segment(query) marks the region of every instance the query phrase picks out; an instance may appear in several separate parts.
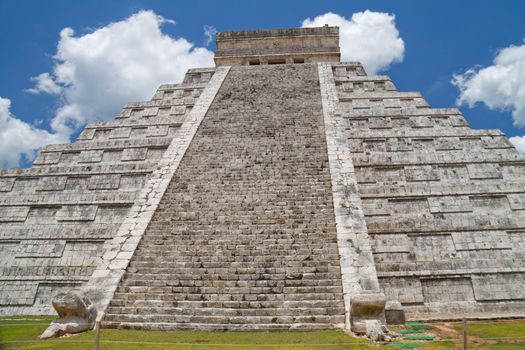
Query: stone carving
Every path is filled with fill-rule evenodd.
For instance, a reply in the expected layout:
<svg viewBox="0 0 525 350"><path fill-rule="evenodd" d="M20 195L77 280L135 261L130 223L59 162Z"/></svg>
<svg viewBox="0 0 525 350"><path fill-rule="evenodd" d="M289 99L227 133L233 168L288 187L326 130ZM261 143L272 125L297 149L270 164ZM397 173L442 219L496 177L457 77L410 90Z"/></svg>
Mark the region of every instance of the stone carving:
<svg viewBox="0 0 525 350"><path fill-rule="evenodd" d="M389 331L386 324L385 314L386 298L383 293L371 292L363 291L362 293L352 296L351 301L351 331L357 334L365 335L371 340L375 342L390 342L399 335Z"/></svg>
<svg viewBox="0 0 525 350"><path fill-rule="evenodd" d="M358 334L366 334L370 331L367 328L367 321L377 321L382 325L386 325L385 314L384 315L385 310L386 298L384 294L380 293L367 293L363 292L363 293L352 296L351 301L351 331ZM368 325L375 325L369 322Z"/></svg>
<svg viewBox="0 0 525 350"><path fill-rule="evenodd" d="M53 298L52 304L59 316L59 319L52 321L51 325L46 329L40 337L42 339L57 337L67 334L78 333L93 329L96 320L97 310L90 300L79 292L69 292L67 293L60 293Z"/></svg>

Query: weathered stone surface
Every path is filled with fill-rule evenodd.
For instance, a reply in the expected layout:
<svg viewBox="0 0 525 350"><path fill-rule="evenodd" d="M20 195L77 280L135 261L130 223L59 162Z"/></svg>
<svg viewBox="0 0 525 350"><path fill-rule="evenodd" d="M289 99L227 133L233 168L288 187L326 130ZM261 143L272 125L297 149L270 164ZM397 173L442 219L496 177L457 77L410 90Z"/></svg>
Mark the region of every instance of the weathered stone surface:
<svg viewBox="0 0 525 350"><path fill-rule="evenodd" d="M523 286L525 259L522 242L525 222L525 213L520 205L525 177L523 169L524 156L517 153L500 130L471 130L457 109L431 109L419 94L397 92L393 86L376 77L368 77L354 64L333 65L341 113L347 122L347 133L361 201L372 246L375 265L381 289L389 299L400 300L408 318L429 319L448 319L463 316L479 317L516 316L525 314L525 303L518 286Z"/></svg>
<svg viewBox="0 0 525 350"><path fill-rule="evenodd" d="M39 338L44 339L61 336L65 334L78 333L94 328L97 312L95 307L87 297L79 293L70 292L68 293L60 293L53 298L52 304L59 316L59 319L53 321Z"/></svg>
<svg viewBox="0 0 525 350"><path fill-rule="evenodd" d="M385 307L385 317L387 325L401 325L405 324L405 317L404 310L402 305L399 301L395 300L387 300Z"/></svg>
<svg viewBox="0 0 525 350"><path fill-rule="evenodd" d="M368 334L368 324L373 328L378 328L374 326L376 322L381 325L386 325L385 316L385 310L386 298L384 294L380 293L367 293L364 291L359 294L353 295L351 298L351 331L358 334Z"/></svg>
<svg viewBox="0 0 525 350"><path fill-rule="evenodd" d="M344 327L344 314L338 246L334 220L332 195L317 66L306 65L256 66L232 67L168 187L133 257L104 319L105 327L146 327L152 329L303 329Z"/></svg>
<svg viewBox="0 0 525 350"><path fill-rule="evenodd" d="M127 220L130 210L167 148L175 137L207 83L211 79L215 69L198 69L187 72L187 83L161 86L154 100L131 104L125 107L116 120L89 124L75 143L64 145L50 145L43 149L31 169L9 169L0 171L0 295L0 314L11 315L36 314L52 314L51 298L61 290L78 289L90 278L104 253L106 246L117 234L120 226ZM187 94L192 95L191 100L185 98ZM181 112L172 110L181 107Z"/></svg>
<svg viewBox="0 0 525 350"><path fill-rule="evenodd" d="M340 57L339 38L339 27L334 27L325 26L317 28L291 28L285 29L251 30L232 32L217 32L217 49L215 55L215 62L217 66L232 65L246 65L323 62L339 62Z"/></svg>

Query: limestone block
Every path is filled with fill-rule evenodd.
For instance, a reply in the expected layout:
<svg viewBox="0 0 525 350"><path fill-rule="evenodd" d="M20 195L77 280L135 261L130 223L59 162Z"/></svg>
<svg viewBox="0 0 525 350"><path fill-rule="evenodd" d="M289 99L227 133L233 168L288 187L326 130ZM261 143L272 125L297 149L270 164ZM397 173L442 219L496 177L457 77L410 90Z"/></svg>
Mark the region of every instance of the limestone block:
<svg viewBox="0 0 525 350"><path fill-rule="evenodd" d="M129 138L132 130L131 127L118 127L120 128L115 128L111 130L109 137L111 139Z"/></svg>
<svg viewBox="0 0 525 350"><path fill-rule="evenodd" d="M395 278L379 278L381 289L386 295L387 299L392 300L397 300L402 303L420 303L424 302L424 298L422 292L422 286L419 278L415 277L399 277Z"/></svg>
<svg viewBox="0 0 525 350"><path fill-rule="evenodd" d="M171 107L170 115L181 115L185 114L186 110L186 106L182 105L183 106L175 106Z"/></svg>
<svg viewBox="0 0 525 350"><path fill-rule="evenodd" d="M80 152L80 155L78 161L80 163L94 163L102 161L102 156L104 152L103 150L84 150Z"/></svg>
<svg viewBox="0 0 525 350"><path fill-rule="evenodd" d="M140 118L152 116L156 116L158 113L158 107L146 107L144 108L135 108L131 109L130 116L130 117L135 118Z"/></svg>
<svg viewBox="0 0 525 350"><path fill-rule="evenodd" d="M447 234L443 234L439 235L411 236L414 243L416 258L419 261L437 261L448 260L454 257L456 252L454 244L451 235Z"/></svg>
<svg viewBox="0 0 525 350"><path fill-rule="evenodd" d="M471 280L470 278L458 278L421 279L421 283L425 302L430 303L437 302L446 303L459 301L464 302L470 302L474 301L474 295Z"/></svg>
<svg viewBox="0 0 525 350"><path fill-rule="evenodd" d="M90 177L89 182L88 188L91 190L111 190L118 189L120 184L121 175L116 174L112 175L94 175Z"/></svg>
<svg viewBox="0 0 525 350"><path fill-rule="evenodd" d="M54 258L61 257L65 248L66 244L66 240L25 240L20 243L19 249L16 255L17 258L35 258L33 257L43 258L47 257L50 258Z"/></svg>
<svg viewBox="0 0 525 350"><path fill-rule="evenodd" d="M501 170L499 164L489 163L480 164L476 163L477 164L467 164L467 168L469 175L471 179L482 179L497 178L501 178L502 176Z"/></svg>
<svg viewBox="0 0 525 350"><path fill-rule="evenodd" d="M451 125L454 127L468 127L468 123L466 121L463 116L459 115L451 115L450 117L451 121Z"/></svg>
<svg viewBox="0 0 525 350"><path fill-rule="evenodd" d="M442 196L438 197L429 197L428 200L430 211L432 213L444 213L467 212L471 212L473 209L468 196Z"/></svg>
<svg viewBox="0 0 525 350"><path fill-rule="evenodd" d="M506 231L468 231L466 232L452 232L452 237L456 251L471 250L496 249L512 249L513 245Z"/></svg>
<svg viewBox="0 0 525 350"><path fill-rule="evenodd" d="M508 213L511 212L511 205L509 202L509 198L504 194L486 194L488 195L470 196L470 202L475 212L482 212L484 213L488 211L492 213L504 212Z"/></svg>
<svg viewBox="0 0 525 350"><path fill-rule="evenodd" d="M387 139L386 150L390 152L404 152L413 150L412 143L411 145L411 140L407 138L399 138L395 137L397 138L389 138Z"/></svg>
<svg viewBox="0 0 525 350"><path fill-rule="evenodd" d="M525 273L507 273L503 274L486 274L472 275L472 282L475 298L478 301L516 300L525 299L525 288L522 287L525 285Z"/></svg>
<svg viewBox="0 0 525 350"><path fill-rule="evenodd" d="M447 166L443 166L439 167L439 173L438 177L443 181L460 180L464 181L469 178L469 177L466 166L462 165L445 165Z"/></svg>
<svg viewBox="0 0 525 350"><path fill-rule="evenodd" d="M121 160L124 161L136 161L145 160L148 152L148 148L144 147L142 148L127 148L123 151Z"/></svg>
<svg viewBox="0 0 525 350"><path fill-rule="evenodd" d="M417 213L421 215L429 212L429 204L427 198L415 197L402 197L398 198L393 198L388 200L389 210L391 215L399 214L404 215L410 213Z"/></svg>
<svg viewBox="0 0 525 350"><path fill-rule="evenodd" d="M368 124L370 129L391 129L392 127L391 118L389 117L376 117L374 118L369 118L368 120Z"/></svg>
<svg viewBox="0 0 525 350"><path fill-rule="evenodd" d="M33 163L35 165L55 164L59 162L61 156L61 152L45 152L45 150L42 150L38 156Z"/></svg>
<svg viewBox="0 0 525 350"><path fill-rule="evenodd" d="M92 128L88 128L86 127L78 137L77 140L85 141L87 140L91 140L94 138L96 131L96 129Z"/></svg>
<svg viewBox="0 0 525 350"><path fill-rule="evenodd" d="M166 125L161 125L159 126L149 126L147 130L147 137L156 137L167 136L168 134L168 126Z"/></svg>
<svg viewBox="0 0 525 350"><path fill-rule="evenodd" d="M2 281L0 284L0 305L4 305L19 306L25 305L29 306L33 304L35 299L38 288L38 283L33 281Z"/></svg>
<svg viewBox="0 0 525 350"><path fill-rule="evenodd" d="M16 179L15 177L10 177L12 178L0 178L0 192L8 192L12 190L14 184Z"/></svg>
<svg viewBox="0 0 525 350"><path fill-rule="evenodd" d="M502 135L500 136L485 136L481 137L481 140L484 148L490 149L505 148L510 148L515 147L510 142L506 136Z"/></svg>
<svg viewBox="0 0 525 350"><path fill-rule="evenodd" d="M409 237L405 234L388 234L386 235L374 235L372 240L373 244L373 251L376 253L406 253L410 252L413 248L412 241L407 238Z"/></svg>
<svg viewBox="0 0 525 350"><path fill-rule="evenodd" d="M56 212L56 216L55 217L58 222L64 221L94 221L96 216L98 207L95 205L69 205L67 206L62 206L62 208Z"/></svg>
<svg viewBox="0 0 525 350"><path fill-rule="evenodd" d="M525 209L525 193L518 193L514 194L509 194L507 195L510 206L513 210L521 210Z"/></svg>
<svg viewBox="0 0 525 350"><path fill-rule="evenodd" d="M406 166L405 169L406 180L415 182L418 181L439 181L439 176L438 167L430 165L421 165L417 166Z"/></svg>
<svg viewBox="0 0 525 350"><path fill-rule="evenodd" d="M65 189L67 180L67 176L46 176L40 178L36 189L38 191L61 191Z"/></svg>
<svg viewBox="0 0 525 350"><path fill-rule="evenodd" d="M386 324L385 317L385 312L386 298L384 294L380 293L368 293L364 293L358 294L351 297L351 311L350 315L351 319L351 331L358 334L366 334L367 332L366 321L370 321L372 320L380 322L382 324Z"/></svg>
<svg viewBox="0 0 525 350"><path fill-rule="evenodd" d="M399 301L395 300L387 300L385 307L385 317L387 325L405 325L405 315L404 310L402 305Z"/></svg>
<svg viewBox="0 0 525 350"><path fill-rule="evenodd" d="M30 207L26 206L12 206L10 207L0 207L0 222L24 222L29 214Z"/></svg>

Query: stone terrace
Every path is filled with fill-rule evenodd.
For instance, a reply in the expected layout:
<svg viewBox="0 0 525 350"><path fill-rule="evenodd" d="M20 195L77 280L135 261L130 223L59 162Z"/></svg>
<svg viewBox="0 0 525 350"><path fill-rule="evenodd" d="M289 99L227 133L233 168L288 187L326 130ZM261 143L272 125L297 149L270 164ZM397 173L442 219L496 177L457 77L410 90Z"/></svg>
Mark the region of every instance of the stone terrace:
<svg viewBox="0 0 525 350"><path fill-rule="evenodd" d="M107 243L114 237L144 185L173 139L177 137L178 131L216 69L190 69L181 84L162 85L155 94L151 101L128 103L114 120L88 124L76 142L71 144L49 145L42 150L30 169L8 169L0 171L0 314L13 315L30 314L54 314L50 299L60 291L76 288L88 281L105 251Z"/></svg>

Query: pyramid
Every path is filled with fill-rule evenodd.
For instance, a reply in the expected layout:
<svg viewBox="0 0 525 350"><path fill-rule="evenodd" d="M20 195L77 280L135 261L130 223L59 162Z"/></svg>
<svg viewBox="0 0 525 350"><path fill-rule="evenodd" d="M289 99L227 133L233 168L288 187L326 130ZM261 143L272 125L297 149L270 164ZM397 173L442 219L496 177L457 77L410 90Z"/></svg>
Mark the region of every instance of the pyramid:
<svg viewBox="0 0 525 350"><path fill-rule="evenodd" d="M384 324L392 313L403 310L409 320L525 317L525 156L518 153L501 130L472 130L456 108L432 109L418 92L398 92L388 76L368 76L359 62L340 63L338 27L279 29L218 33L214 68L189 69L182 83L161 85L150 101L127 104L113 121L89 123L75 143L44 147L30 169L7 169L0 172L0 315L54 314L51 302L58 293L53 303L61 317L64 312L60 305L74 292L91 327L96 318L105 327L149 329L268 330L343 328L365 333L370 320Z"/></svg>

